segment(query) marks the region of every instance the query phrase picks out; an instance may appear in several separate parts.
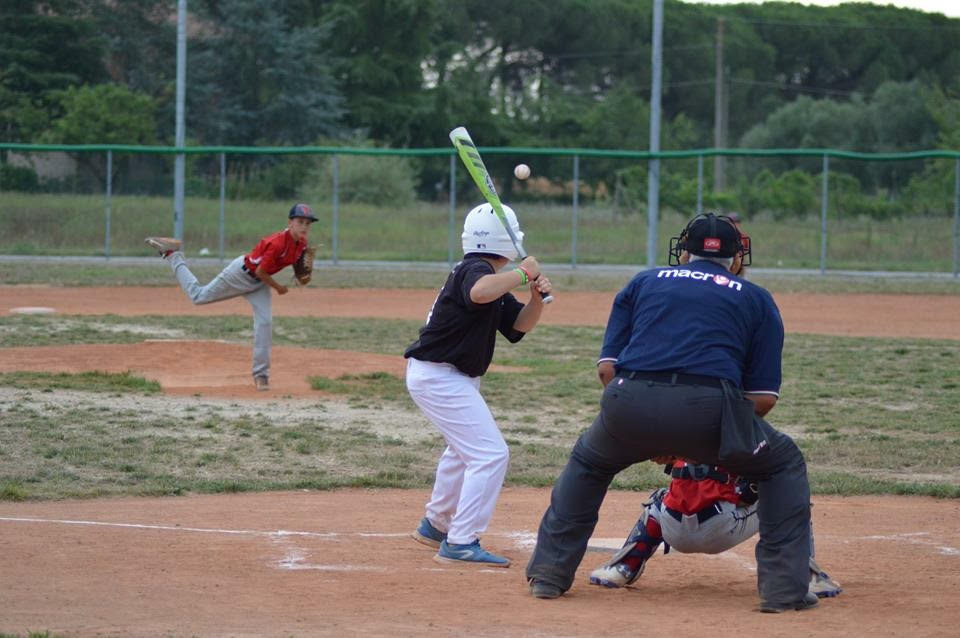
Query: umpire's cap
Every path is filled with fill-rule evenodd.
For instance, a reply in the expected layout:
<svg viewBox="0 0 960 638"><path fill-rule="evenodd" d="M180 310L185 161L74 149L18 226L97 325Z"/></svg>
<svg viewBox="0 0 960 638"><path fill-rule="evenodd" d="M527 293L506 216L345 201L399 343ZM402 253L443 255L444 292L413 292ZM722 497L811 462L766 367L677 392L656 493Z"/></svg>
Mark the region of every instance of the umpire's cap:
<svg viewBox="0 0 960 638"><path fill-rule="evenodd" d="M307 205L302 203L297 203L290 210L288 217L292 219L299 217L308 219L312 222L318 221L318 219L313 213L311 208Z"/></svg>
<svg viewBox="0 0 960 638"><path fill-rule="evenodd" d="M726 216L708 213L697 216L687 224L679 236L671 238L670 255L669 264L676 266L683 251L699 256L729 258L742 253L746 266L750 255L750 243L743 241L742 235L733 220Z"/></svg>
<svg viewBox="0 0 960 638"><path fill-rule="evenodd" d="M693 219L686 229L685 250L691 254L700 256L727 257L733 257L742 249L740 234L733 221L728 217L708 213Z"/></svg>

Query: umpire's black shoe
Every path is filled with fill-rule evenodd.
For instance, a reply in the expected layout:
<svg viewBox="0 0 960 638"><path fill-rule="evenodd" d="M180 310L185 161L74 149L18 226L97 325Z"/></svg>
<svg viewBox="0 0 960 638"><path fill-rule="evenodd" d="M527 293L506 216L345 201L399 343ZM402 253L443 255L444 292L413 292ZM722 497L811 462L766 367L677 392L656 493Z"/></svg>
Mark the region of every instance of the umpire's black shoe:
<svg viewBox="0 0 960 638"><path fill-rule="evenodd" d="M553 599L558 598L563 594L563 590L558 586L539 580L533 579L530 584L531 593L535 598L546 599Z"/></svg>
<svg viewBox="0 0 960 638"><path fill-rule="evenodd" d="M763 601L758 610L765 613L780 613L791 610L801 611L815 607L819 604L819 599L815 594L808 592L801 601L792 603L778 603Z"/></svg>

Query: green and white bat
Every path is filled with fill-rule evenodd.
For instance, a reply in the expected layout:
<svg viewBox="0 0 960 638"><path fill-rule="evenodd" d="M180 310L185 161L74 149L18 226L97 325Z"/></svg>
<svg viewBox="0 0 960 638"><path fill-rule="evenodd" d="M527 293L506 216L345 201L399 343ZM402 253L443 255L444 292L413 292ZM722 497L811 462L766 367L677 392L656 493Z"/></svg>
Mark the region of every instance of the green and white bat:
<svg viewBox="0 0 960 638"><path fill-rule="evenodd" d="M521 260L527 257L527 253L511 227L492 179L474 143L465 127L457 127L450 132L449 136L452 143L470 175L487 201L491 204L492 208L506 230ZM553 302L553 295L542 295L542 302L546 304Z"/></svg>

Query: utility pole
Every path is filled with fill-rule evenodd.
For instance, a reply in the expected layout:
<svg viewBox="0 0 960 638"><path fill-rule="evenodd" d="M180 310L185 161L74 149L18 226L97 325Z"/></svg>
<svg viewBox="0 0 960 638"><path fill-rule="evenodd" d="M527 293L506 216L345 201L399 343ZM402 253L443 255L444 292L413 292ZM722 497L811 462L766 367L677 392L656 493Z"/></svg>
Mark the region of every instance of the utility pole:
<svg viewBox="0 0 960 638"><path fill-rule="evenodd" d="M175 146L182 151L185 144L184 106L185 98L187 0L178 0L176 71L176 102L175 125ZM185 155L181 152L175 156L174 189L174 237L183 240L184 207Z"/></svg>
<svg viewBox="0 0 960 638"><path fill-rule="evenodd" d="M652 77L650 111L650 152L657 153L660 149L660 132L662 77L663 0L654 0L653 10L652 57ZM660 159L654 158L649 160L648 169L648 227L647 250L647 268L653 268L656 264L656 258L658 250L659 185L660 169Z"/></svg>
<svg viewBox="0 0 960 638"><path fill-rule="evenodd" d="M726 96L724 58L724 20L721 16L717 21L716 43L715 98L714 147L719 149L727 147L726 128ZM717 155L714 159L714 193L724 190L726 186L725 171L725 156Z"/></svg>

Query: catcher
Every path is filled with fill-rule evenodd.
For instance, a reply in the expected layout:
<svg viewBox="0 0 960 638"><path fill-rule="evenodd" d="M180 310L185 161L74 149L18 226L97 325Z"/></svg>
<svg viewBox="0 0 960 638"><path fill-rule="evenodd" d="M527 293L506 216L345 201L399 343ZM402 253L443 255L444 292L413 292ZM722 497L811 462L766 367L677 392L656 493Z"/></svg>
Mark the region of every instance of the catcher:
<svg viewBox="0 0 960 638"><path fill-rule="evenodd" d="M664 471L672 477L669 488L659 488L651 494L639 519L630 532L622 548L608 561L591 572L590 584L614 588L630 585L643 573L646 564L663 542L665 555L671 548L682 553L698 553L717 554L738 545L756 534L759 528L756 485L735 476L718 466L688 464L684 461L656 458L656 462L667 462ZM811 528L809 592L820 598L834 597L842 592L841 586L819 567L814 558L813 534Z"/></svg>
<svg viewBox="0 0 960 638"><path fill-rule="evenodd" d="M272 341L272 305L271 288L281 295L288 293L288 287L275 280L274 275L287 266L293 266L296 284L306 285L312 277L315 249L308 246L307 240L310 224L317 220L310 207L304 204L296 204L289 211L286 229L262 238L248 254L237 257L206 285L201 286L186 264L179 240L165 237L147 237L144 242L158 251L163 258L168 261L181 287L194 304L207 304L243 295L252 307L254 320L253 327L254 340L252 373L255 387L263 392L269 389L269 372Z"/></svg>

